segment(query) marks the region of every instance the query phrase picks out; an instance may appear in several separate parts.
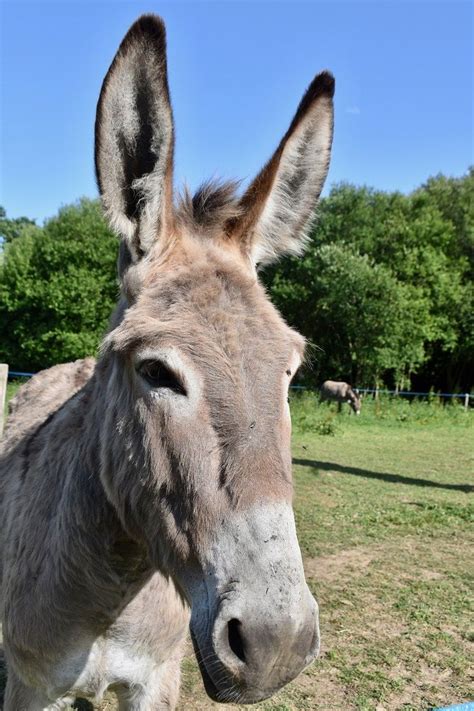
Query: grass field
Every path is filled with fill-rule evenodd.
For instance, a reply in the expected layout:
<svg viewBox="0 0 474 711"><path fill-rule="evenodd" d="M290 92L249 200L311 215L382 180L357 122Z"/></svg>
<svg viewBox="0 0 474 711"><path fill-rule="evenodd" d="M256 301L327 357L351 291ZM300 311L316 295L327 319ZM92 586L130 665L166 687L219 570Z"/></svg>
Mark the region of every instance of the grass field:
<svg viewBox="0 0 474 711"><path fill-rule="evenodd" d="M308 582L321 606L322 657L273 699L254 707L263 711L344 710L423 710L461 702L473 697L474 628L472 614L473 566L473 413L456 406L443 407L435 400L430 403L385 400L364 402L361 417L338 414L334 407L320 406L312 396L293 398L295 511ZM191 652L184 662L180 711L207 711L237 707L213 704L206 696ZM112 696L100 706L101 711L116 709Z"/></svg>

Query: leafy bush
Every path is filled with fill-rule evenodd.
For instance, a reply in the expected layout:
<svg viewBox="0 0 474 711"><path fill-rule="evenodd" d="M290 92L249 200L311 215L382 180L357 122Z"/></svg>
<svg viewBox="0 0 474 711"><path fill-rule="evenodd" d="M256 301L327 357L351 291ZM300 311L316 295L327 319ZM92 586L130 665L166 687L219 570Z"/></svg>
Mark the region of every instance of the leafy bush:
<svg viewBox="0 0 474 711"><path fill-rule="evenodd" d="M290 403L293 427L297 432L334 436L338 430L336 422L337 412L331 411L326 407L320 405L319 398L316 394L308 391L303 393L292 394L290 398Z"/></svg>
<svg viewBox="0 0 474 711"><path fill-rule="evenodd" d="M43 228L27 225L20 234L5 244L3 263L0 268L0 361L7 362L15 369L36 371L54 364L95 353L116 299L117 287L115 272L117 241L104 222L99 204L95 201L83 199L77 204L61 209L58 216L49 220Z"/></svg>

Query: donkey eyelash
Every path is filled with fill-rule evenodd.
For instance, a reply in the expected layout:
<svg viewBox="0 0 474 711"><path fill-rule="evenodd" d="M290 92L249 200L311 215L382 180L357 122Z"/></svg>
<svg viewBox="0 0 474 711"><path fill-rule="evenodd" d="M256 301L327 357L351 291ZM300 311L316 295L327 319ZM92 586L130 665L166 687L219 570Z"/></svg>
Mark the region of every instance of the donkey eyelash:
<svg viewBox="0 0 474 711"><path fill-rule="evenodd" d="M187 393L180 379L172 369L163 362L154 360L148 360L138 364L136 369L139 375L152 387L156 389L167 389L181 395L186 395Z"/></svg>

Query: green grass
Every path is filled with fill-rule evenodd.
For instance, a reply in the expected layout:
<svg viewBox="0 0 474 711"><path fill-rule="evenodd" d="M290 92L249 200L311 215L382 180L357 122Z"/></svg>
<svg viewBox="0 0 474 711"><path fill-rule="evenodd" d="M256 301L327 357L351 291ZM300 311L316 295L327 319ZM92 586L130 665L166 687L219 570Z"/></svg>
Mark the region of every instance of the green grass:
<svg viewBox="0 0 474 711"><path fill-rule="evenodd" d="M13 380L9 380L7 384L7 393L6 404L8 404L8 401L12 399L16 392L23 384L27 382L28 378L16 378Z"/></svg>
<svg viewBox="0 0 474 711"><path fill-rule="evenodd" d="M26 380L16 379L12 380L8 380L7 387L7 393L6 398L7 404L10 399L14 396L16 392L19 388Z"/></svg>
<svg viewBox="0 0 474 711"><path fill-rule="evenodd" d="M336 711L350 709L361 711L418 711L472 699L472 660L474 656L474 629L472 611L473 569L473 414L454 404L445 406L437 401L411 403L394 399L364 400L360 417L351 416L347 407L339 415L335 406L320 405L312 394L292 398L295 512L308 583L320 603L322 650L320 659L270 701L255 706L261 711ZM180 711L208 711L236 707L215 705L206 697L191 649L184 661ZM99 708L104 711L117 708L110 694Z"/></svg>
<svg viewBox="0 0 474 711"><path fill-rule="evenodd" d="M367 396L362 401L361 417L356 417L347 405L343 405L342 412L338 414L337 405L319 402L317 393L306 392L301 394L295 393L291 395L292 415L294 428L297 433L328 434L335 434L343 429L364 428L370 425L384 425L391 428L398 428L402 425L420 427L439 424L444 426L454 424L469 427L473 424L469 411L465 410L461 400L456 398L446 401L434 395L430 398L409 400L409 398L381 396L377 399ZM333 432L326 431L332 427L320 427L325 424L333 427Z"/></svg>
<svg viewBox="0 0 474 711"><path fill-rule="evenodd" d="M26 378L22 379L18 378L13 380L8 379L7 386L5 404L4 408L5 416L6 417L8 409L8 404L9 400L13 397L21 385L26 382Z"/></svg>

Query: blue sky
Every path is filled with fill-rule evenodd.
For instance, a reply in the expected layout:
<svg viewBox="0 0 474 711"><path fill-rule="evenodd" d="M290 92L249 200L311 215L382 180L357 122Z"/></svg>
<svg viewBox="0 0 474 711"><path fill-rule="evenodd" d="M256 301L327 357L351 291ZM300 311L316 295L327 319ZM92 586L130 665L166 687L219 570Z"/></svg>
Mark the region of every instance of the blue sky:
<svg viewBox="0 0 474 711"><path fill-rule="evenodd" d="M287 127L307 84L320 69L329 68L336 76L336 122L333 157L328 184L344 180L384 189L411 190L436 172L460 176L473 161L472 3L465 0L403 0L283 2L220 2L64 0L55 2L0 0L1 22L2 117L0 202L11 217L24 215L41 220L56 213L59 207L80 197L97 195L93 170L93 121L101 82L120 41L133 20L144 11L162 14L167 25L170 84L176 124L176 184L186 181L193 188L209 176L251 179L274 149Z"/></svg>

